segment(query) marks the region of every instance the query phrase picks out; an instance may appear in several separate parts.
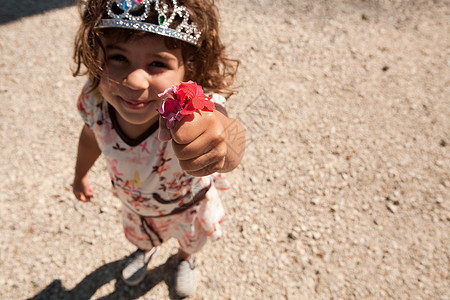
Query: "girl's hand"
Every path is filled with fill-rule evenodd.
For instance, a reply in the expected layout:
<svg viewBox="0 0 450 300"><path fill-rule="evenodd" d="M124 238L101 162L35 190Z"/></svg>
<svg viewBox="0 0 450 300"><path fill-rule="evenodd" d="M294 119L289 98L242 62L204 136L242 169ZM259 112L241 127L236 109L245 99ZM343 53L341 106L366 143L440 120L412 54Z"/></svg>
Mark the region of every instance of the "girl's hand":
<svg viewBox="0 0 450 300"><path fill-rule="evenodd" d="M172 138L172 144L175 154L179 160L181 168L193 176L204 176L209 175L215 172L224 172L231 171L240 161L234 161L230 166L230 155L228 137L225 130L230 122L238 122L229 118L217 109L212 112L204 111L200 114L196 112L192 115L184 116L182 120L175 122L174 129L168 129L166 125L167 119L160 118L160 123L159 139L162 141L170 141Z"/></svg>
<svg viewBox="0 0 450 300"><path fill-rule="evenodd" d="M84 202L89 202L93 196L93 190L90 183L88 176L89 175L87 175L82 178L78 180L79 179L75 179L73 183L73 192L76 198L81 201Z"/></svg>

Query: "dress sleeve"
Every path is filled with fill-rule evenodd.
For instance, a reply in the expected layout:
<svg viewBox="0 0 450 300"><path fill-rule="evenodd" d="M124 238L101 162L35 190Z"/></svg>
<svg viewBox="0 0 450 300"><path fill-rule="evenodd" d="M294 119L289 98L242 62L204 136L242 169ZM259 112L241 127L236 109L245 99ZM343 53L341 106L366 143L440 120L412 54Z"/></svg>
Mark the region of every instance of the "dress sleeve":
<svg viewBox="0 0 450 300"><path fill-rule="evenodd" d="M226 190L230 188L230 184L225 174L221 173L213 173L211 176L213 182L216 189L221 190Z"/></svg>
<svg viewBox="0 0 450 300"><path fill-rule="evenodd" d="M83 88L77 102L77 108L80 115L83 120L88 127L92 128L96 123L98 119L99 115L101 115L101 106L102 98L97 90L89 91L91 85L89 81Z"/></svg>
<svg viewBox="0 0 450 300"><path fill-rule="evenodd" d="M224 107L225 107L226 101L226 100L222 95L214 93L213 95L212 93L212 96L211 101L220 105Z"/></svg>

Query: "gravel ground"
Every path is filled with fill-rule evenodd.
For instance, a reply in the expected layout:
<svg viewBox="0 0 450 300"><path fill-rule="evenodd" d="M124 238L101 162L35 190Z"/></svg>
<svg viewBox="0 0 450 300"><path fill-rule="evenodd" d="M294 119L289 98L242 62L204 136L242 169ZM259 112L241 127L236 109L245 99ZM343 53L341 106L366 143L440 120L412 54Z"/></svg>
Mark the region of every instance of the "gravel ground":
<svg viewBox="0 0 450 300"><path fill-rule="evenodd" d="M209 243L198 257L201 278L196 299L450 299L449 259L450 253L450 151L450 1L392 1L378 0L315 1L221 0L223 33L231 54L242 62L237 84L241 92L229 100L229 112L244 123L248 133L247 151L243 164L228 176L234 187L221 195L228 214L224 224L224 239L215 243ZM104 162L100 159L92 171L96 198L89 204L78 203L70 192L77 140L82 123L75 109L76 98L85 79L71 77L72 42L78 20L75 6L52 6L21 1L9 1L5 4L22 3L30 12L16 15L3 11L0 20L0 150L0 229L0 299L175 299L172 279L176 241L165 244L144 283L135 288L129 288L118 278L125 259L134 249L124 238L121 226L119 201L112 197Z"/></svg>

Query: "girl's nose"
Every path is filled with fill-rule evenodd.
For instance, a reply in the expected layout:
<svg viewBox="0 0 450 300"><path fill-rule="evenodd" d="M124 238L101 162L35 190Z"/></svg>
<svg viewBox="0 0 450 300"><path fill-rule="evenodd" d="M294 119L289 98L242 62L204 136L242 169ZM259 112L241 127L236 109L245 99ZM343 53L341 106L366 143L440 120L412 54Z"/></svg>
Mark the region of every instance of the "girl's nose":
<svg viewBox="0 0 450 300"><path fill-rule="evenodd" d="M150 76L145 70L141 69L136 69L131 72L128 75L123 81L123 85L131 89L137 90L142 89L146 89L149 87L150 83Z"/></svg>

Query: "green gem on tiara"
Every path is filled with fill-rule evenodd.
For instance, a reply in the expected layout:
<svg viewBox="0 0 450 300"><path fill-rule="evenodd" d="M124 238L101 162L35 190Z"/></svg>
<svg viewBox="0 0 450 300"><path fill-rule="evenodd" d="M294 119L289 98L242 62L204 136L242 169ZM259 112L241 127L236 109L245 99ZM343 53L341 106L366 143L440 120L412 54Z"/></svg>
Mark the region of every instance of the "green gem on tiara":
<svg viewBox="0 0 450 300"><path fill-rule="evenodd" d="M160 14L158 18L159 25L162 26L164 23L166 19L165 15L164 14Z"/></svg>

